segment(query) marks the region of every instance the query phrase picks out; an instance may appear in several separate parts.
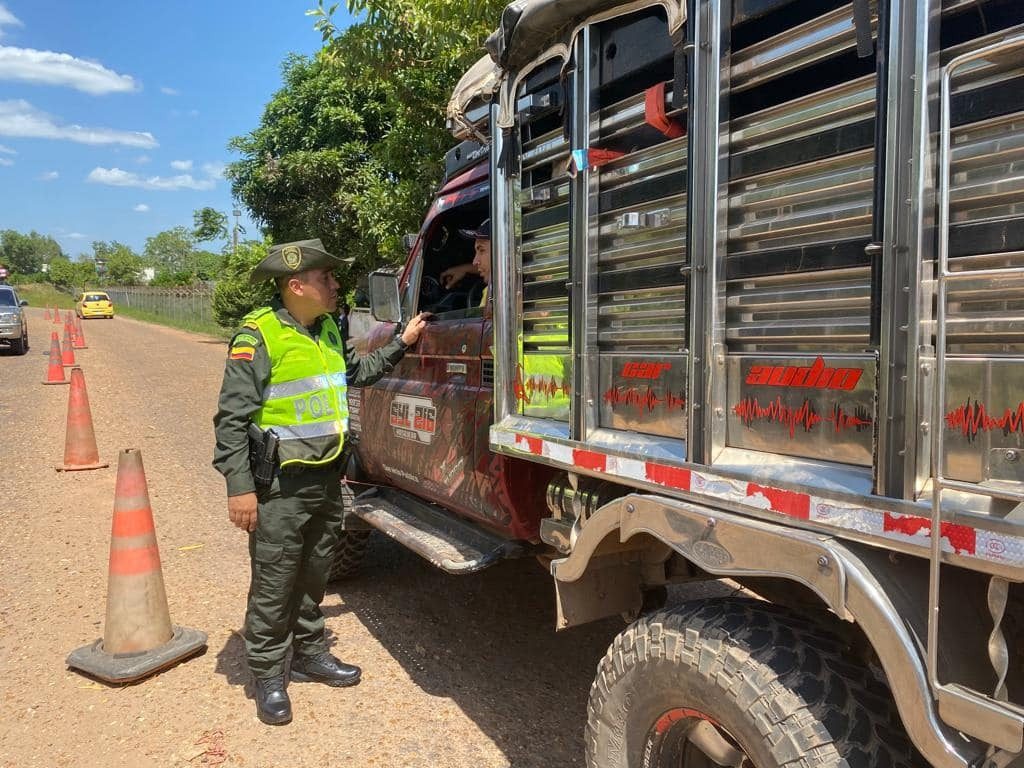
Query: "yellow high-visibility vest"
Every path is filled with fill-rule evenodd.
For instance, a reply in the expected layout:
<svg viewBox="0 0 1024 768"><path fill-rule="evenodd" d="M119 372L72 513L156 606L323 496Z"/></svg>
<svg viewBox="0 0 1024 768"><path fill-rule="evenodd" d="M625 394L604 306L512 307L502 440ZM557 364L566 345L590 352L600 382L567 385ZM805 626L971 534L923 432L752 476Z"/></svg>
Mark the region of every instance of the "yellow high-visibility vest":
<svg viewBox="0 0 1024 768"><path fill-rule="evenodd" d="M272 428L279 438L278 454L281 466L298 464L321 465L333 461L340 454L348 427L347 385L345 360L340 333L332 318L325 316L321 319L321 333L316 341L293 327L282 323L274 311L268 307L252 312L244 319L256 325L262 335L271 363L270 380L263 393L262 406L253 416L253 423L264 429Z"/></svg>

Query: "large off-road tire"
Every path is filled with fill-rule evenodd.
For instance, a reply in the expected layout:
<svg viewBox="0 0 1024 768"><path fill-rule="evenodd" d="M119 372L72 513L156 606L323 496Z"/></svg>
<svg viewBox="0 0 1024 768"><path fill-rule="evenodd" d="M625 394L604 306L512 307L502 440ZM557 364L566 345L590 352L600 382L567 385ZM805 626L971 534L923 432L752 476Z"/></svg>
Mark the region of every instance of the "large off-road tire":
<svg viewBox="0 0 1024 768"><path fill-rule="evenodd" d="M333 582L354 577L360 570L368 548L371 531L367 530L343 530L340 535L338 543L335 549L335 554L329 574L328 581ZM343 503L346 509L350 508L354 500L354 493L352 485L343 481L341 489Z"/></svg>
<svg viewBox="0 0 1024 768"><path fill-rule="evenodd" d="M20 338L11 342L11 349L15 355L23 355L27 353L29 346L27 334L23 334Z"/></svg>
<svg viewBox="0 0 1024 768"><path fill-rule="evenodd" d="M810 622L767 603L746 599L698 601L643 617L618 635L601 662L589 696L585 754L589 768L717 768L724 765L751 768L905 768L921 765L896 716L891 694L863 665L849 661L842 641Z"/></svg>
<svg viewBox="0 0 1024 768"><path fill-rule="evenodd" d="M350 578L356 575L360 570L367 551L371 531L342 531L336 548L333 562L329 574L328 581L333 582Z"/></svg>

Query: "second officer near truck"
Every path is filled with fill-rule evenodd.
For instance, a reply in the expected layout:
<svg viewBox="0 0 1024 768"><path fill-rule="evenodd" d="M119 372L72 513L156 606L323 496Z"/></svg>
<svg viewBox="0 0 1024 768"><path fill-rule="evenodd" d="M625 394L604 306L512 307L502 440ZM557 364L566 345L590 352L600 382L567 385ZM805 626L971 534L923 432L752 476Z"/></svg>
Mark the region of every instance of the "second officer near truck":
<svg viewBox="0 0 1024 768"><path fill-rule="evenodd" d="M229 520L249 535L251 578L244 633L248 664L255 679L257 715L265 724L286 724L293 717L285 679L286 653L293 648L290 679L344 687L359 682L361 670L337 659L328 652L320 606L342 522L341 457L348 424L347 386L369 386L391 370L418 338L425 324L424 315L415 316L393 341L360 359L347 351L332 314L337 310L339 285L332 272L342 263L315 239L274 246L253 272L252 281L275 280L279 294L270 305L248 314L230 344L214 427L217 438L213 466L226 477Z"/></svg>

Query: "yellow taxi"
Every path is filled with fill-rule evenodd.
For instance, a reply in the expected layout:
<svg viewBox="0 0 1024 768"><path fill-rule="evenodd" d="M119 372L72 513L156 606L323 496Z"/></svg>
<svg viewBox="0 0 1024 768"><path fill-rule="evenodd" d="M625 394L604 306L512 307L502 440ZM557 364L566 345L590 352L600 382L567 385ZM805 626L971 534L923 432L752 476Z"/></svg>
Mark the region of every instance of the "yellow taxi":
<svg viewBox="0 0 1024 768"><path fill-rule="evenodd" d="M76 313L79 318L85 319L98 317L110 319L114 317L114 307L109 297L106 293L99 291L87 291L82 293L76 304Z"/></svg>

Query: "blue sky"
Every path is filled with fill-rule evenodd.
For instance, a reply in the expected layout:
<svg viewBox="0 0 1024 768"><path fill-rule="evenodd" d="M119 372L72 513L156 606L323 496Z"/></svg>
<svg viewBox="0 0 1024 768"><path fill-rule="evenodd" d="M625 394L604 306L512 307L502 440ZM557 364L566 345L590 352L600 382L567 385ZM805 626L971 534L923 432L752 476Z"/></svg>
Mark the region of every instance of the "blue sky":
<svg viewBox="0 0 1024 768"><path fill-rule="evenodd" d="M229 214L233 206L229 184L219 175L225 163L237 158L226 148L229 139L254 129L271 94L280 87L280 64L290 52L310 55L321 47L321 37L304 11L315 6L313 0L0 0L0 229L33 230L55 237L71 257L90 252L92 240L119 240L141 251L147 237L178 225L191 226L193 210L207 205ZM342 4L335 17L340 27L347 23ZM258 230L243 217L250 237Z"/></svg>

